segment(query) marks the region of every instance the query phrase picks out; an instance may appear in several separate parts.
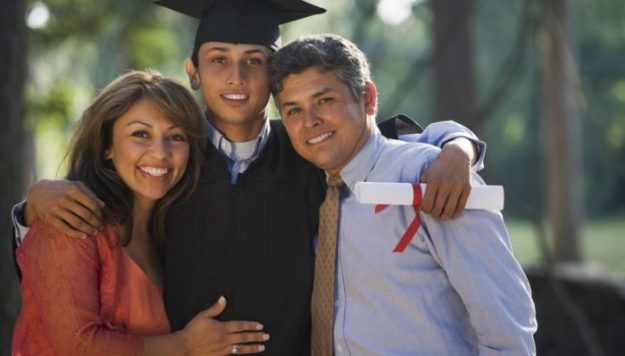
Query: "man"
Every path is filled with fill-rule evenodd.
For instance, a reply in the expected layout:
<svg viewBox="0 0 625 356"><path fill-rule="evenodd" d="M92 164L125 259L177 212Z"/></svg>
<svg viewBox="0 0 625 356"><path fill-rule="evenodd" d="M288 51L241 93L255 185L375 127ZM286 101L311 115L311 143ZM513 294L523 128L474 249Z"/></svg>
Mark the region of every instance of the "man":
<svg viewBox="0 0 625 356"><path fill-rule="evenodd" d="M324 170L328 178L328 193L321 209L312 306L312 339L313 355L349 354L354 355L479 355L496 354L524 355L536 353L532 335L536 329L535 314L528 281L513 255L501 214L493 211L466 210L457 220L439 221L425 214L417 215L412 207L392 206L376 213L373 206L357 203L353 192L357 181L414 182L439 152L435 147L417 143L402 143L384 138L374 124L377 95L364 54L352 43L338 36L320 35L294 41L273 55L269 68L272 91L293 146L302 157ZM420 227L403 252L394 252L409 224L420 216ZM332 204L338 204L338 225L332 225ZM481 182L476 174L473 178L475 185Z"/></svg>
<svg viewBox="0 0 625 356"><path fill-rule="evenodd" d="M318 208L323 198L324 183L320 171L295 153L280 122L266 120L269 92L267 65L270 56L279 44L279 24L325 11L302 1L273 0L191 1L162 0L159 4L201 19L196 36L192 57L186 64L192 88L202 90L207 108L209 146L205 154L206 161L199 186L191 198L170 215L164 254L165 296L167 311L174 330L183 327L193 316L213 303L223 294L229 303L219 320L254 320L263 323L271 338L266 344L266 353L278 355L300 355L309 353L310 311L313 260L312 239L316 233ZM25 221L27 225L36 217L44 219L70 235L85 236L99 226L100 205L98 199L75 182L45 182L36 183L29 191L25 211ZM438 172L430 173L430 180L438 180L443 176L440 193L431 196L433 214L449 217L461 210L466 200L468 181L456 177L468 176L474 148L464 137L473 137L468 131L447 123L443 131L440 124L426 130L419 139L445 146ZM451 162L457 162L450 173L439 173ZM247 352L246 346L233 345L233 352ZM449 189L456 180L460 189ZM481 166L483 155L477 159L476 166ZM484 151L484 144L479 142L480 152ZM461 153L459 146L465 147L466 153Z"/></svg>

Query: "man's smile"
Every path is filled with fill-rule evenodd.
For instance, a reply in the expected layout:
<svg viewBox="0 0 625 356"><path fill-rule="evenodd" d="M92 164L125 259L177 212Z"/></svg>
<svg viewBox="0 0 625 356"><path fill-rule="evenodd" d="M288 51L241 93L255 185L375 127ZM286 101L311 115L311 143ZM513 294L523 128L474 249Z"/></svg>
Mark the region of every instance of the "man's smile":
<svg viewBox="0 0 625 356"><path fill-rule="evenodd" d="M326 132L322 134L315 137L311 138L306 141L307 143L313 145L318 144L325 141L334 135L335 131L329 131L331 132Z"/></svg>

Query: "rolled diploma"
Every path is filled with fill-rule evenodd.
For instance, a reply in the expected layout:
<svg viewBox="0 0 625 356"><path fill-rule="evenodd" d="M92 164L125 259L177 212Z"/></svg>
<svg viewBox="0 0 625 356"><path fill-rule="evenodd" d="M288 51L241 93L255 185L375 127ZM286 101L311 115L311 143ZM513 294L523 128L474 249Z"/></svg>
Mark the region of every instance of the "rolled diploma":
<svg viewBox="0 0 625 356"><path fill-rule="evenodd" d="M411 183L368 182L357 182L355 188L355 195L358 202L364 204L403 205L413 205L413 188ZM472 186L465 208L466 209L498 210L502 210L504 206L504 191L503 186L491 185L486 185L482 186ZM424 195L427 188L427 184L419 184Z"/></svg>

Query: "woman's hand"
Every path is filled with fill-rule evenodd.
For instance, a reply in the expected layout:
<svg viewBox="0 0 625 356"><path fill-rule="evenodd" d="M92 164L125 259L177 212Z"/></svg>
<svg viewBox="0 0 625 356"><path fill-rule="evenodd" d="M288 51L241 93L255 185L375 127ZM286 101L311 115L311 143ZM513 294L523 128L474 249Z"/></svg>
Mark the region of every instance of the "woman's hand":
<svg viewBox="0 0 625 356"><path fill-rule="evenodd" d="M196 315L185 327L182 332L184 336L186 347L189 355L217 355L240 354L249 354L262 352L266 347L261 343L269 339L269 335L261 331L263 329L263 325L257 322L247 321L225 321L223 322L213 319L224 311L226 304L226 299L222 296L214 305Z"/></svg>

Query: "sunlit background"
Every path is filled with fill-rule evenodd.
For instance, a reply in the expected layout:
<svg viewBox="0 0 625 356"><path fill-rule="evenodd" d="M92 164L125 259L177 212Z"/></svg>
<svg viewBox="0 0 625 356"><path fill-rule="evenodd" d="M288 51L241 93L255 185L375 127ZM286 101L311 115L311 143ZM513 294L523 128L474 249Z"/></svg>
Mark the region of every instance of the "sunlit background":
<svg viewBox="0 0 625 356"><path fill-rule="evenodd" d="M283 43L302 35L325 32L337 33L353 40L367 53L380 94L379 120L397 113L406 113L424 125L437 120L454 119L474 130L488 145L486 167L482 174L490 184L502 184L506 190L506 207L504 212L516 255L527 270L549 266L554 260L554 244L549 216L548 167L554 163L546 155L561 143L548 139L545 108L550 93L544 84L547 78L545 54L557 44L547 26L547 3L568 3L569 27L560 30L570 34L571 43L559 64L572 63L570 99L575 102L572 122L580 127L570 141L581 151L577 158L579 183L575 199L580 202L579 237L580 257L571 262L576 274L625 282L625 3L621 0L340 0L311 0L328 9L328 13L283 26ZM128 69L154 68L187 84L182 63L191 50L196 22L189 18L152 5L150 0L48 0L28 1L26 18L29 44L25 126L33 134L36 161L31 180L64 177L63 157L76 120L100 88ZM455 57L442 91L436 89L437 68L441 63L435 49L452 50L466 45L468 54ZM446 21L450 24L447 34L437 39L436 24ZM611 349L598 347L599 351L579 354L622 354ZM459 91L469 81L470 94L458 96ZM448 8L434 11L433 4L448 3ZM447 105L441 105L441 97L448 93ZM467 27L456 25L469 18ZM467 100L470 110L461 111ZM625 334L625 329L617 329L612 332Z"/></svg>
<svg viewBox="0 0 625 356"><path fill-rule="evenodd" d="M87 1L38 1L30 4L26 20L31 32L31 48L27 123L32 127L36 141L36 178L61 178L64 174L62 159L75 122L99 88L126 69L152 67L186 82L182 64L191 47L194 20L140 1L127 5L116 1L110 2L107 9ZM495 107L477 128L468 125L465 117L453 117L475 131L488 143L487 166L483 174L492 184L503 184L507 189L506 213L519 259L527 264L536 264L542 258L536 233L546 229L545 220L543 139L540 85L539 50L545 35L535 24L521 24L527 2L483 0L474 2L473 39L478 102ZM620 63L625 35L623 16L625 7L617 1L576 1L578 66L580 78L578 93L580 117L583 128L579 143L583 148L584 199L583 252L586 262L625 276L625 190L622 185L625 172L625 80ZM432 40L433 14L427 0L335 1L319 0L315 3L328 9L328 13L283 26L283 41L287 42L301 35L323 32L334 32L352 39L369 55L380 94L380 118L400 112L406 113L424 124L449 117L436 117L434 111ZM508 69L510 57L517 54L521 57L516 67ZM511 71L503 85L499 82L506 70ZM524 30L527 38L524 43L518 44ZM132 12L134 16L121 16L120 11Z"/></svg>

